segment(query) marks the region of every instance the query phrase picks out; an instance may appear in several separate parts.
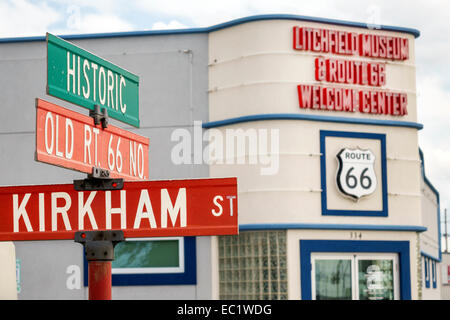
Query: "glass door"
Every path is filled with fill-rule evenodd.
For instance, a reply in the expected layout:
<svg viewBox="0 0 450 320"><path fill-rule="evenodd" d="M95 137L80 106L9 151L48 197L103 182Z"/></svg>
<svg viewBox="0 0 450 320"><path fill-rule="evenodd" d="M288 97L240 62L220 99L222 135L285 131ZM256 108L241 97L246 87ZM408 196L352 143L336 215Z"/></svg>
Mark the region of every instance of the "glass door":
<svg viewBox="0 0 450 320"><path fill-rule="evenodd" d="M334 253L321 253L319 254L312 254L312 278L312 298L316 300L390 300L399 299L398 280L398 263L396 254Z"/></svg>
<svg viewBox="0 0 450 320"><path fill-rule="evenodd" d="M312 295L314 300L351 300L354 294L354 289L355 287L353 273L353 258L351 255L321 254L319 255L312 255Z"/></svg>
<svg viewBox="0 0 450 320"><path fill-rule="evenodd" d="M395 300L399 299L398 281L398 268L397 255L370 255L358 254L355 258L355 263L357 268L358 286L358 300Z"/></svg>

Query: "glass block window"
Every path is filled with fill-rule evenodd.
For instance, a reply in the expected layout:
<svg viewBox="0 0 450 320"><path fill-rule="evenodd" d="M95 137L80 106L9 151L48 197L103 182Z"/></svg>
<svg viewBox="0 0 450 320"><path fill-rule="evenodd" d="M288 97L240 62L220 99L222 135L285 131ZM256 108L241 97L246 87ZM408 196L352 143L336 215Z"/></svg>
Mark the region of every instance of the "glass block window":
<svg viewBox="0 0 450 320"><path fill-rule="evenodd" d="M274 231L250 231L242 232L236 236L219 236L219 273L220 299L225 300L229 299L258 300L287 300L287 277L286 254L286 230Z"/></svg>

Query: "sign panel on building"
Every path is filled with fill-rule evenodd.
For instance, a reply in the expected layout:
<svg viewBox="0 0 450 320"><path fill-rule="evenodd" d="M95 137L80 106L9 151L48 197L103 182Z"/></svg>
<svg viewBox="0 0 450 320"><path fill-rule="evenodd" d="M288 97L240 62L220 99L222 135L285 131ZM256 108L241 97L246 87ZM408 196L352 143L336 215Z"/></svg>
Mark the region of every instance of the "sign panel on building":
<svg viewBox="0 0 450 320"><path fill-rule="evenodd" d="M362 150L358 148L354 149L344 148L337 154L338 164L339 164L337 174L336 181L339 191L343 194L355 200L359 200L361 197L369 195L375 191L377 184L376 175L374 169L375 156L371 150Z"/></svg>
<svg viewBox="0 0 450 320"><path fill-rule="evenodd" d="M388 64L392 62L400 63L409 59L409 39L404 37L380 35L364 32L360 33L326 28L315 28L294 26L293 31L293 49L297 51L310 52L315 54L313 67L315 84L299 84L297 88L299 105L300 109L307 109L339 112L344 114L353 113L402 117L408 115L408 93L394 90L388 87Z"/></svg>
<svg viewBox="0 0 450 320"><path fill-rule="evenodd" d="M94 111L95 104L106 108L110 117L139 128L139 77L124 69L47 32L47 90L48 94Z"/></svg>
<svg viewBox="0 0 450 320"><path fill-rule="evenodd" d="M41 99L36 99L36 160L63 167L87 173L92 173L94 167L109 170L111 178L122 178L126 180L146 180L149 176L149 161L148 157L149 145L149 139L111 125L104 129L99 125L95 125L93 118L77 113Z"/></svg>
<svg viewBox="0 0 450 320"><path fill-rule="evenodd" d="M75 191L73 184L0 187L0 200L2 207L0 214L0 241L73 239L75 231L108 230L123 230L125 238L221 235L238 234L237 189L237 178L218 178L209 179L125 182L122 190L98 191Z"/></svg>

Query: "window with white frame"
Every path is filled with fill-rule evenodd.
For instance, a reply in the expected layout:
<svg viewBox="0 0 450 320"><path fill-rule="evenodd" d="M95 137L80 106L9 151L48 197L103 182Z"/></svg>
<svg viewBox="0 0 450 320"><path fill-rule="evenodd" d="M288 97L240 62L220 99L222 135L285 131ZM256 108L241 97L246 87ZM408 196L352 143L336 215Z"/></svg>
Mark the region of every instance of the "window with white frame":
<svg viewBox="0 0 450 320"><path fill-rule="evenodd" d="M176 238L143 238L131 239L117 244L114 250L115 258L112 264L112 274L160 273L171 273L184 272L184 240L181 236Z"/></svg>
<svg viewBox="0 0 450 320"><path fill-rule="evenodd" d="M236 236L219 236L219 271L220 299L247 299L245 300L260 299L283 300L288 299L287 286L286 245L286 230L279 230L271 231L245 231Z"/></svg>
<svg viewBox="0 0 450 320"><path fill-rule="evenodd" d="M158 237L154 238L127 238L126 241L118 243L114 249L115 260L112 263L112 286L153 285L169 285L196 284L197 280L196 275L196 241L195 237ZM84 285L88 287L88 272L84 272ZM84 267L87 271L88 263L84 257Z"/></svg>

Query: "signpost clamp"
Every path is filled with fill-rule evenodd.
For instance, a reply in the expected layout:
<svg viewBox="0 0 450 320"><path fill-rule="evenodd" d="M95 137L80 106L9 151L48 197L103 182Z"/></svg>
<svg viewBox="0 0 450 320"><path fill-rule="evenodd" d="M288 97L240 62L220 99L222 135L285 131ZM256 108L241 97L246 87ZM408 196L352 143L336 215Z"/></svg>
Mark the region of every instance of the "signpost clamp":
<svg viewBox="0 0 450 320"><path fill-rule="evenodd" d="M119 190L123 189L123 183L124 183L123 179L113 179L109 178L110 174L108 170L96 167L92 167L92 173L88 175L87 179L78 180L74 180L74 186L75 190L80 191L110 190Z"/></svg>
<svg viewBox="0 0 450 320"><path fill-rule="evenodd" d="M88 178L83 180L74 180L74 186L75 190L80 191L109 190L121 190L123 187L123 179L110 179L110 173L108 170L96 167L92 167L92 173L88 174ZM108 113L106 107L101 109L99 105L95 105L93 110L89 110L89 116L94 119L94 124L98 126L101 122L103 129L107 128L109 120Z"/></svg>
<svg viewBox="0 0 450 320"><path fill-rule="evenodd" d="M83 245L85 249L85 253L87 261L110 261L114 260L114 248L116 244L125 240L124 235L122 230L108 230L106 231L77 231L75 234L74 241Z"/></svg>
<svg viewBox="0 0 450 320"><path fill-rule="evenodd" d="M88 115L94 119L94 123L95 125L99 125L101 122L103 130L104 129L107 128L109 120L108 112L106 108L101 109L99 105L94 105L94 110L90 110Z"/></svg>
<svg viewBox="0 0 450 320"><path fill-rule="evenodd" d="M89 300L111 300L112 272L112 262L114 259L114 247L120 242L125 240L124 235L122 230L108 230L104 231L79 231L75 233L74 241L83 245L85 250L85 256L88 263Z"/></svg>

